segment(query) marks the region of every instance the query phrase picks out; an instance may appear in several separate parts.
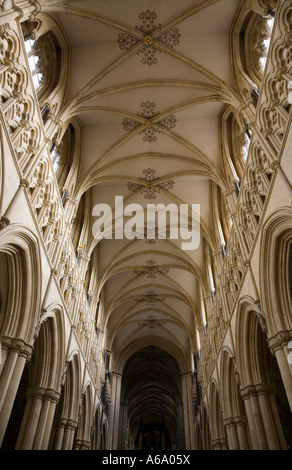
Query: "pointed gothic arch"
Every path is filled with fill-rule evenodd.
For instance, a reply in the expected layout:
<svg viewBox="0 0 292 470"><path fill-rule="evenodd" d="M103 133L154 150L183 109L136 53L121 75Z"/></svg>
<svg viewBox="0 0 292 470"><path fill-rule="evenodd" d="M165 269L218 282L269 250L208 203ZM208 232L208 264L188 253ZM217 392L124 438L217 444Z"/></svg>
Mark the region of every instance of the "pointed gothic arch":
<svg viewBox="0 0 292 470"><path fill-rule="evenodd" d="M4 228L0 234L0 250L2 258L2 263L7 283L2 291L0 331L1 335L13 338L18 338L28 343L32 342L35 332L36 327L40 317L40 309L41 295L39 286L32 281L35 278L41 279L41 257L39 247L39 243L36 237L29 229L24 226L16 224L12 224ZM12 292L17 293L17 299L15 296Z"/></svg>
<svg viewBox="0 0 292 470"><path fill-rule="evenodd" d="M50 311L44 315L37 330L32 357L27 366L29 379L28 380L26 394L26 403L21 422L15 449L35 450L47 448L49 437L49 433L43 433L41 430L43 416L46 412L50 417L48 421L48 429L51 429L55 408L60 396L59 392L63 369L65 362L64 329L62 315L58 306L51 306ZM48 358L44 362L44 357Z"/></svg>
<svg viewBox="0 0 292 470"><path fill-rule="evenodd" d="M241 381L241 387L240 391L245 403L251 438L253 449L286 449L289 444L285 438L284 431L285 422L281 422L280 409L277 405L277 393L283 393L283 385L281 381L279 382L276 375L280 370L272 355L267 343L267 329L266 322L259 307L250 297L240 299L238 312L235 339L238 352L236 358L236 360ZM286 397L284 396L284 407L289 409L289 405ZM258 413L255 420L254 412Z"/></svg>
<svg viewBox="0 0 292 470"><path fill-rule="evenodd" d="M62 383L59 402L55 412L53 428L49 445L49 449L56 450L71 450L73 447L75 432L78 424L79 408L81 397L81 389L82 385L81 372L81 367L79 355L77 351L72 351L66 362L63 372Z"/></svg>
<svg viewBox="0 0 292 470"><path fill-rule="evenodd" d="M75 435L73 447L74 450L90 450L90 437L91 425L93 417L92 404L93 406L92 389L91 384L88 384L85 388L82 394L81 402L79 408L78 426L76 430Z"/></svg>
<svg viewBox="0 0 292 470"><path fill-rule="evenodd" d="M291 207L282 207L274 212L265 223L261 241L261 269L260 273L261 287L261 300L265 314L270 337L281 331L290 332L292 337L292 274L290 269L292 261L291 247L292 245L292 212ZM273 314L276 310L278 315Z"/></svg>
<svg viewBox="0 0 292 470"><path fill-rule="evenodd" d="M210 384L209 395L210 419L210 423L212 435L212 440L211 442L213 450L224 450L228 449L228 444L226 432L223 419L223 411L221 402L222 400L221 393L219 393L219 389L217 384L213 379Z"/></svg>
<svg viewBox="0 0 292 470"><path fill-rule="evenodd" d="M250 437L248 433L248 426L244 403L240 393L240 379L233 354L229 348L223 347L221 358L220 383L224 420L230 450L244 450L249 449L250 443Z"/></svg>

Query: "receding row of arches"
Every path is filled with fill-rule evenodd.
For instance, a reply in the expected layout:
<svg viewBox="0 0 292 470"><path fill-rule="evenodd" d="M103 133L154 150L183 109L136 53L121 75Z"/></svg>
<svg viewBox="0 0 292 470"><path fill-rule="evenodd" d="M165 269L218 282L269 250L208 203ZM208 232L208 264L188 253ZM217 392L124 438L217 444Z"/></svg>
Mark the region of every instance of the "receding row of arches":
<svg viewBox="0 0 292 470"><path fill-rule="evenodd" d="M40 282L28 283L30 277L41 281L41 266L36 238L24 227L10 225L2 231L0 239L2 275L0 325L2 356L0 385L2 392L0 421L3 448L54 448L58 449L81 448L106 448L108 424L102 403L97 401L93 383L83 383L79 353L72 350L68 357L64 325L65 317L59 305L51 305L41 311ZM235 346L223 346L218 364L218 376L213 378L198 408L194 424L196 448L245 449L283 449L292 447L291 408L291 366L288 362L288 343L291 337L291 224L292 214L289 207L277 210L270 218L263 229L261 260L263 270L261 275L262 283L261 306L248 296L241 298L236 316ZM118 367L122 375L121 411L120 418L126 424L119 438L119 446L124 449L130 443L137 448L158 448L163 440L165 448L176 448L182 446L183 418L178 414L182 401L182 391L180 358L154 346L142 347L137 344L128 358ZM277 276L268 276L271 269L277 269ZM17 292L19 297L12 296L10 291ZM278 301L276 313L274 303ZM155 379L151 387L151 378Z"/></svg>
<svg viewBox="0 0 292 470"><path fill-rule="evenodd" d="M197 448L201 449L238 450L254 449L259 450L268 450L291 449L292 442L291 411L280 369L276 359L268 345L267 331L263 331L261 323L258 317L258 309L251 299L243 299L238 314L238 348L235 354L227 347L222 348L220 365L220 378L212 380L207 396L198 413L196 421L197 430L196 434ZM209 423L206 428L206 419Z"/></svg>

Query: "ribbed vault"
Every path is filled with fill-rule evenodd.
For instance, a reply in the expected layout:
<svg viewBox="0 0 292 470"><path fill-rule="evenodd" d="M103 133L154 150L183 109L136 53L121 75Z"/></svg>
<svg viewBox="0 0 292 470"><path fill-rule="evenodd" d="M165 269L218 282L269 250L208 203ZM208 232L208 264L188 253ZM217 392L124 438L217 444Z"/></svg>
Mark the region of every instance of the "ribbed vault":
<svg viewBox="0 0 292 470"><path fill-rule="evenodd" d="M175 366L161 365L148 374L147 348L159 348L166 344L180 365L180 374L193 371L193 356L197 350L197 328L203 324L201 304L205 295L210 297L211 291L207 254L220 249L214 233L213 195L219 187L222 194L227 191L220 136L220 120L225 107L237 109L241 103L236 91L230 53L230 31L240 0L164 0L156 1L130 0L126 2L85 0L70 2L49 2L43 11L53 16L62 29L71 50L70 71L66 100L58 115L61 129L55 140L58 145L70 121L77 122L82 130L82 138L77 143L80 154L79 172L72 198L78 203L85 200L86 211L80 210L79 217L84 223L76 248L77 253L88 258L94 275L88 290L97 296L96 326L104 350L111 352L111 369L117 372L133 344L143 343L143 352L135 352L125 368L124 391L129 402L129 418L133 436L139 432L139 422L143 409L148 410L150 434L161 431L163 417L170 442L178 433L178 418L175 410L180 397L180 383ZM199 243L196 249L182 249L182 231L176 238L171 236L172 220L170 211L165 220L165 239L161 237L158 214L152 227L146 216L148 204L160 204L179 208L183 204L188 207L184 222L190 225L193 215L192 204L199 205ZM138 203L145 214L138 238L132 239L119 235L119 208L116 204L116 196L123 200L123 207ZM99 204L107 205L112 211L104 220L104 233L95 236L94 225L97 219L94 209ZM161 401L151 404L150 395L161 397ZM128 215L122 219L122 227L132 218ZM165 352L166 361L175 361Z"/></svg>
<svg viewBox="0 0 292 470"><path fill-rule="evenodd" d="M131 356L124 369L122 383L122 403L127 406L129 425L129 432L137 447L143 442L143 449L156 450L163 447L170 448L178 436L181 416L179 416L179 410L182 400L179 368L176 362L169 353L159 348L153 346L149 346L141 349Z"/></svg>

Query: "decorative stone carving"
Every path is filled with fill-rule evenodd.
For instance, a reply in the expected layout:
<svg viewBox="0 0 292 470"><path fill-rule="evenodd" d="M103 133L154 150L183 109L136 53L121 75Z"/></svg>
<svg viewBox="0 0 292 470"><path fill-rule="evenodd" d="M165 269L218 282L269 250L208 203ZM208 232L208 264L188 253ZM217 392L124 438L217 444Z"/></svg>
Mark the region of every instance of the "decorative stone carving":
<svg viewBox="0 0 292 470"><path fill-rule="evenodd" d="M144 12L141 12L139 16L142 23L134 28L145 35L142 47L137 52L138 55L142 54L141 62L144 64L150 66L158 63L156 55L162 51L159 48L159 42L171 48L179 44L180 35L178 27L172 27L155 38L157 43L153 42L152 34L162 26L160 24L156 25L157 13L148 9ZM119 47L122 51L126 52L141 42L139 38L127 33L120 33L117 40Z"/></svg>
<svg viewBox="0 0 292 470"><path fill-rule="evenodd" d="M155 181L159 179L159 177L155 176L156 170L148 168L143 170L143 175L145 176L140 177L140 180L144 181L150 184L143 192L145 199L156 199L156 194L158 190L155 188L161 188L167 191L174 188L174 182L172 179L156 184L155 185ZM146 186L143 184L128 182L128 189L130 192L134 192Z"/></svg>

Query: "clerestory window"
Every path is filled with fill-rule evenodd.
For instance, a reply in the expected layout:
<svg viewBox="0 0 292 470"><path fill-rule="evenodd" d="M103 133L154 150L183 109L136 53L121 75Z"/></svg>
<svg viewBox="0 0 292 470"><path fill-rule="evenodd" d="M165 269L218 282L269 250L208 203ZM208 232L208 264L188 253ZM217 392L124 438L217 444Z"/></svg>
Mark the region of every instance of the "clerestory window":
<svg viewBox="0 0 292 470"><path fill-rule="evenodd" d="M263 74L266 64L269 49L274 22L274 17L266 17L264 18L260 18L255 27L253 35L253 48L254 62L256 67L259 74Z"/></svg>
<svg viewBox="0 0 292 470"><path fill-rule="evenodd" d="M38 96L38 98L43 107L45 99L48 99L57 86L60 78L61 62L61 49L58 41L55 35L51 30L37 37L37 24L26 21L21 24L25 43L25 48L27 55L29 68L32 76L33 84Z"/></svg>
<svg viewBox="0 0 292 470"><path fill-rule="evenodd" d="M255 13L250 13L246 18L243 24L241 34L242 41L241 56L241 61L244 71L249 78L254 83L255 87L254 91L257 96L253 97L257 99L259 93L264 72L266 65L274 23L274 18L271 16L267 16L263 17Z"/></svg>
<svg viewBox="0 0 292 470"><path fill-rule="evenodd" d="M25 46L28 57L28 59L29 65L33 80L33 83L36 90L41 86L44 77L42 67L42 63L40 59L40 50L39 52L36 46L36 41L32 39L29 39L25 41Z"/></svg>

